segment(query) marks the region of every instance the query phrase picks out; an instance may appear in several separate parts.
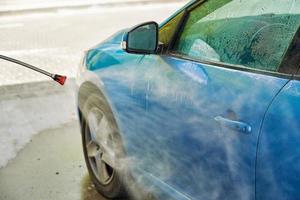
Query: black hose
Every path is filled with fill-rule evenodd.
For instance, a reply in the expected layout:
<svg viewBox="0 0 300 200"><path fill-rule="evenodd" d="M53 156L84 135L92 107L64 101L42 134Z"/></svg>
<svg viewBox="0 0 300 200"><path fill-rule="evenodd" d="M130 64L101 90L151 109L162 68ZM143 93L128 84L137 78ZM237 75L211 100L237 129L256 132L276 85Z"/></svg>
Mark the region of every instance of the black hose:
<svg viewBox="0 0 300 200"><path fill-rule="evenodd" d="M25 67L38 72L43 74L51 78L55 81L62 85L64 85L65 81L67 77L62 75L54 74L51 73L41 69L34 66L21 61L13 58L2 55L0 55L0 59L1 59L17 64Z"/></svg>
<svg viewBox="0 0 300 200"><path fill-rule="evenodd" d="M0 55L0 59L6 60L7 61L12 62L16 64L18 64L33 70L43 74L52 78L54 78L55 75L46 71L41 69L29 64L23 62L9 57L2 55Z"/></svg>

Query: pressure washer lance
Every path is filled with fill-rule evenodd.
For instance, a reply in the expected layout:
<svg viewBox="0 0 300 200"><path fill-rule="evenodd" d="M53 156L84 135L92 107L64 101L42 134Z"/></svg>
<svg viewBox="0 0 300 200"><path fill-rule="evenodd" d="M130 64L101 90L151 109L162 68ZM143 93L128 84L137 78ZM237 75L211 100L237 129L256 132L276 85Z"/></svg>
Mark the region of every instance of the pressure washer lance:
<svg viewBox="0 0 300 200"><path fill-rule="evenodd" d="M6 56L0 55L0 59L2 59L25 67L40 73L45 75L51 78L55 81L62 85L64 85L65 82L67 78L68 77L56 74L53 74L44 70L41 69L29 64L23 62Z"/></svg>

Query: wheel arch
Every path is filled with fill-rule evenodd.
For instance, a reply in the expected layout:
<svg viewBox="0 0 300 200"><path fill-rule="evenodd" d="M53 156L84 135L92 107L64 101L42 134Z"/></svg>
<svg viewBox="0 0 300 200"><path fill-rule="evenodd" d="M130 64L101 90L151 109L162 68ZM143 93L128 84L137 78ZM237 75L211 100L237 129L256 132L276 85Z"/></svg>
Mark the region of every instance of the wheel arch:
<svg viewBox="0 0 300 200"><path fill-rule="evenodd" d="M127 169L123 162L126 162L126 150L123 141L120 129L118 125L117 119L114 113L108 98L105 94L105 91L90 81L85 82L80 85L77 98L78 102L78 109L82 138L84 138L86 129L88 124L86 120L87 118L84 113L88 114L88 110L87 107L93 106L97 104L103 111L108 111L108 117L113 120L113 126L117 130L113 132L113 136L115 144L114 150L118 158L115 170L117 170L119 179L118 178L119 183L118 187L121 187L118 197L127 197L127 189L125 183L128 178L123 176L127 175ZM115 194L111 195L110 193L106 193L105 196L112 198ZM95 185L95 176L91 175L92 179ZM98 191L103 194L104 189L100 190L98 187ZM83 144L84 146L84 139L82 139ZM90 104L91 101L95 103ZM85 156L86 162L88 162L86 158Z"/></svg>
<svg viewBox="0 0 300 200"><path fill-rule="evenodd" d="M104 103L107 109L113 114L115 122L119 131L121 131L119 126L117 114L115 110L114 108L113 110L113 106L110 102L109 99L105 93L104 89L101 88L92 82L91 81L87 81L83 83L82 83L80 87L79 87L77 99L77 106L79 117L80 123L81 125L84 119L84 109L85 103L90 97L90 96L94 95L100 98Z"/></svg>

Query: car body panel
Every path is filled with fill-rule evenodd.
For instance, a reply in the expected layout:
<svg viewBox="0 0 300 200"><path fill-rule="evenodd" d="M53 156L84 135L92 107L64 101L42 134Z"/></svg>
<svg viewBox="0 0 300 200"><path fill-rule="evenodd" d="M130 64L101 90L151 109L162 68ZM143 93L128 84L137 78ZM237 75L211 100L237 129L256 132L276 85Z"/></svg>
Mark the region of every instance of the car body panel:
<svg viewBox="0 0 300 200"><path fill-rule="evenodd" d="M286 85L275 99L267 112L262 129L258 147L257 168L257 176L256 187L257 199L298 199L300 196L300 192L299 188L300 184L300 131L300 84L298 80L293 80Z"/></svg>

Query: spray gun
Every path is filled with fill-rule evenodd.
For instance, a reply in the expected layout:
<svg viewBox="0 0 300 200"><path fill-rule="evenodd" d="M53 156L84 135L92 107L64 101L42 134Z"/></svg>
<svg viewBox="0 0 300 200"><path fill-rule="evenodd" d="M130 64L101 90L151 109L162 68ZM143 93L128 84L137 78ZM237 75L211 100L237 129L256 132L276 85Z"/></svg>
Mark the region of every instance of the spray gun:
<svg viewBox="0 0 300 200"><path fill-rule="evenodd" d="M0 59L2 59L25 67L40 73L45 75L51 78L55 81L62 85L64 85L65 82L67 78L68 77L56 74L53 74L44 70L41 69L29 64L23 62L6 56L0 55Z"/></svg>

